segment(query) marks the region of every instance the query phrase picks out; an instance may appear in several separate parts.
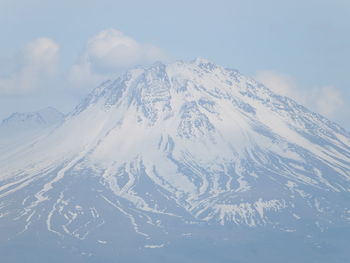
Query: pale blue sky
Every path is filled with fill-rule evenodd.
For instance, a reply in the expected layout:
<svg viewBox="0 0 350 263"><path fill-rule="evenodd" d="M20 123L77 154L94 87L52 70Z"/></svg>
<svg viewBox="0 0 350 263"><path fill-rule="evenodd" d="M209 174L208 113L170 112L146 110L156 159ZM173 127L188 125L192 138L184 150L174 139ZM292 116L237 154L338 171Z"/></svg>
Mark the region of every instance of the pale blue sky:
<svg viewBox="0 0 350 263"><path fill-rule="evenodd" d="M110 29L108 36L112 36L113 41L121 34L137 44L137 58L132 62L126 61L126 67L135 62L151 61L150 54L155 54L155 59L174 60L178 59L191 60L199 56L228 67L235 68L247 75L257 78L275 90L293 97L312 109L326 115L349 130L350 122L347 117L350 113L348 102L350 98L349 82L350 70L350 1L333 0L281 1L274 0L190 1L151 1L114 1L106 0L94 1L84 0L58 1L28 0L24 1L12 0L0 0L0 119L15 111L29 111L52 105L65 112L69 111L98 81L119 71L122 65L116 65L99 57L100 53L91 58L91 47L87 47L87 41L96 40L100 33ZM89 62L89 73L93 74L91 85L76 82L76 75L72 76L72 67L80 71ZM43 62L35 57L35 45L50 47L51 60ZM33 72L36 77L30 79L32 85L24 88L17 87ZM86 58L89 53L88 62L82 62L82 57ZM101 64L107 72L101 72ZM35 41L44 37L46 41ZM53 64L55 69L47 70ZM117 59L118 54L113 53Z"/></svg>

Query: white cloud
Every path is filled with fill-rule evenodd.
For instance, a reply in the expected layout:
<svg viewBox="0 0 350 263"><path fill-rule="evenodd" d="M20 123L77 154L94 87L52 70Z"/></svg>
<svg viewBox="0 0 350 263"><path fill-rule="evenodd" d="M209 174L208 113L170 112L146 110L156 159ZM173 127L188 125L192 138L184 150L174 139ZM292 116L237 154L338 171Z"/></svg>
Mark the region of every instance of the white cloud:
<svg viewBox="0 0 350 263"><path fill-rule="evenodd" d="M340 91L338 90L334 87L323 87L320 91L318 96L316 98L316 104L318 111L322 114L326 116L331 116L335 114L344 104Z"/></svg>
<svg viewBox="0 0 350 263"><path fill-rule="evenodd" d="M264 70L262 71L258 71L256 74L255 79L260 82L262 83L274 92L281 95L289 97L299 102L300 103L305 103L304 99L300 92L297 88L297 86L291 77L285 74L280 73L275 71L268 70Z"/></svg>
<svg viewBox="0 0 350 263"><path fill-rule="evenodd" d="M71 68L70 78L72 85L77 87L86 86L97 85L97 83L127 68L140 64L148 64L158 60L164 60L166 57L162 50L154 46L138 42L130 37L119 31L114 29L108 29L102 31L90 39L78 63Z"/></svg>
<svg viewBox="0 0 350 263"><path fill-rule="evenodd" d="M299 87L293 79L288 75L268 70L264 70L256 73L255 79L262 83L274 92L281 95L289 97L319 113L328 117L332 117L343 110L344 103L342 98L341 93L338 89L332 86L315 88L311 89L303 89Z"/></svg>
<svg viewBox="0 0 350 263"><path fill-rule="evenodd" d="M41 80L46 77L51 76L55 73L59 55L59 44L48 38L39 38L26 45L21 52L18 58L18 63L20 66L13 72L7 76L0 78L0 94L24 94L29 93L37 89Z"/></svg>
<svg viewBox="0 0 350 263"><path fill-rule="evenodd" d="M139 64L143 65L152 63L158 60L165 60L166 56L160 48L147 44L139 42L117 30L113 29L108 29L100 32L91 38L87 43L78 61L68 71L68 76L61 72L60 86L70 86L76 88L80 88L84 87L84 89L74 89L75 92L84 93L107 79L115 78L122 70ZM43 88L52 87L58 88L57 82L52 83L53 77L55 76L59 57L60 49L59 44L48 38L39 38L27 44L18 55L10 59L3 59L0 61L1 65L6 65L5 69L0 74L0 94L16 95L21 94L28 94L38 90L43 91Z"/></svg>

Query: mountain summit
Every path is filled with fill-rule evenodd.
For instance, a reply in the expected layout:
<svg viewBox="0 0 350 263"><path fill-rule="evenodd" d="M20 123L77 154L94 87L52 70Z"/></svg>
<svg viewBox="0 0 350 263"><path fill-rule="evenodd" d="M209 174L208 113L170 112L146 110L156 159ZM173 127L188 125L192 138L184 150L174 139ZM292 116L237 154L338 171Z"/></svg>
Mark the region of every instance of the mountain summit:
<svg viewBox="0 0 350 263"><path fill-rule="evenodd" d="M59 262L67 258L76 262L101 262L101 258L126 262L141 262L145 259L164 262L226 262L236 260L240 262L257 262L254 253L263 260L293 262L286 254L303 261L306 255L297 255L287 244L302 246L309 254L308 262L340 262L350 254L345 250L348 237L341 241L330 238L332 231L349 231L350 213L350 135L344 129L286 97L274 93L261 84L231 69L227 69L201 58L189 63L177 62L169 64L157 63L151 66L131 69L114 81L107 81L94 90L54 129L26 147L0 158L0 251L11 258L7 248L32 238L39 238L29 246L33 260L41 245L62 256L53 259ZM192 247L197 252L196 261L187 257L191 252L185 247ZM43 263L52 258L41 257Z"/></svg>

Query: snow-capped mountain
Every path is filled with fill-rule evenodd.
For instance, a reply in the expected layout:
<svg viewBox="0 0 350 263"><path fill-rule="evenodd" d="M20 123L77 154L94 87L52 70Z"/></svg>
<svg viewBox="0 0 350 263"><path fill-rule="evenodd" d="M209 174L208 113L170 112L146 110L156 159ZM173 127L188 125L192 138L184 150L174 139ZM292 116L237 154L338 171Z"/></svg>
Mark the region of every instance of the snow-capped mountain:
<svg viewBox="0 0 350 263"><path fill-rule="evenodd" d="M41 130L47 127L58 124L64 120L64 115L56 109L52 107L48 107L35 112L29 112L21 113L17 112L12 114L1 122L0 123L0 134L1 138L8 136L14 136L21 133L27 133L33 130Z"/></svg>
<svg viewBox="0 0 350 263"><path fill-rule="evenodd" d="M64 260L101 262L104 256L109 263L112 258L126 262L142 262L146 258L155 262L233 262L258 262L253 258L278 262L287 254L296 256L282 260L292 263L298 257L306 262L342 262L349 254L344 247L349 238L337 239L327 237L335 229L348 234L350 219L350 136L344 129L288 98L277 95L264 86L234 70L221 67L203 59L197 59L191 63L179 62L168 64L157 63L151 66L131 69L114 81L107 81L97 88L70 114L52 130L26 146L14 144L10 153L0 157L0 250L10 258L8 249L35 237L37 240L27 247L34 259L40 245L61 256L49 260ZM294 250L281 245L281 241L305 248L310 254L295 255ZM15 123L27 117L11 116ZM327 246L337 246L337 253L332 252ZM242 252L224 254L223 249ZM195 257L187 257L194 251L199 251ZM278 238L265 240L267 234ZM268 252L270 246L278 250ZM49 258L40 257L43 262Z"/></svg>
<svg viewBox="0 0 350 263"><path fill-rule="evenodd" d="M3 159L7 156L15 155L15 153L27 148L31 144L39 140L53 130L64 121L64 115L56 109L51 107L47 107L36 112L14 113L0 122L0 158Z"/></svg>

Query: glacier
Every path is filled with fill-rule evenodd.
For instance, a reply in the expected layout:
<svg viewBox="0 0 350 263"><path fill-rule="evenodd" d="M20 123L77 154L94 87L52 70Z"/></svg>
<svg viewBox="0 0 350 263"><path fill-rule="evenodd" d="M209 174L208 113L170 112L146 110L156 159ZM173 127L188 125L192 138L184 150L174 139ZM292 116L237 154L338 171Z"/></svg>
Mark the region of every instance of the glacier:
<svg viewBox="0 0 350 263"><path fill-rule="evenodd" d="M278 95L263 85L233 69L228 69L201 58L190 62L158 63L145 67L139 66L127 71L115 80L106 81L96 88L70 113L65 116L50 108L37 113L12 115L0 124L0 251L4 262L63 262L180 262L336 262L346 262L350 255L347 248L350 241L350 133L341 127L289 98Z"/></svg>

